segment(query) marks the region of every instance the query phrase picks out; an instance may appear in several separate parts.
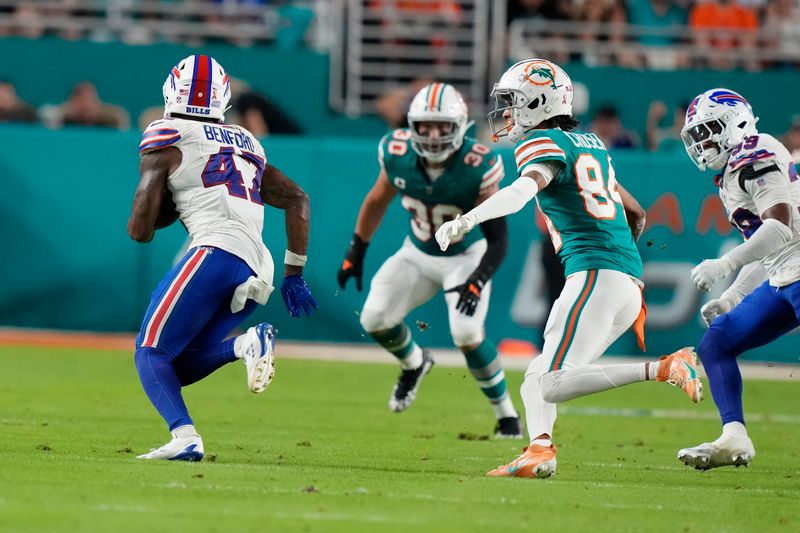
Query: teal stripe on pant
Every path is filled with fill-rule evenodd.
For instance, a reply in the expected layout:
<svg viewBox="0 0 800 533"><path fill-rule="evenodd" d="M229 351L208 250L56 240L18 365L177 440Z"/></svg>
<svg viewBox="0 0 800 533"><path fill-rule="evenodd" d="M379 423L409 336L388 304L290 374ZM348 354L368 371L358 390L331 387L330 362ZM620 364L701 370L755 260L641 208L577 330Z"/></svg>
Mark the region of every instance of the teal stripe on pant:
<svg viewBox="0 0 800 533"><path fill-rule="evenodd" d="M386 331L377 333L370 333L374 340L400 360L405 359L413 352L414 344L410 329L403 323L402 323Z"/></svg>
<svg viewBox="0 0 800 533"><path fill-rule="evenodd" d="M501 401L507 397L507 387L505 377L495 345L487 339L482 342L476 349L464 352L468 368L475 378L484 395L493 403Z"/></svg>

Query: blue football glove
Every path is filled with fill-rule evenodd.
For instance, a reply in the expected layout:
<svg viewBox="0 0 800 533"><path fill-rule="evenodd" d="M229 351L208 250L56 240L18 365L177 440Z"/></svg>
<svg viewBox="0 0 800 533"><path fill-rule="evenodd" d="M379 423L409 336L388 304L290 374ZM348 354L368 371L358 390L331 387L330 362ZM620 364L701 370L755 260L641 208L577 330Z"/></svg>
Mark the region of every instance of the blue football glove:
<svg viewBox="0 0 800 533"><path fill-rule="evenodd" d="M310 316L314 308L318 310L318 305L301 273L284 277L281 287L281 293L287 309L291 317L300 317L300 310L304 311L306 316Z"/></svg>

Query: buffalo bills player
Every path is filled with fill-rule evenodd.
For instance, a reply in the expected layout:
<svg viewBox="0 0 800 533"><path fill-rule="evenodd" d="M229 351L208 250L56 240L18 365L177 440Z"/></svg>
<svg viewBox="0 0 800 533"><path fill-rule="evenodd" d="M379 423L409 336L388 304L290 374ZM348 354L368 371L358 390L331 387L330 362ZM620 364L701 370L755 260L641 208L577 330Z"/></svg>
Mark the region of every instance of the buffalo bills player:
<svg viewBox="0 0 800 533"><path fill-rule="evenodd" d="M746 430L742 402L742 380L736 358L746 350L765 345L800 325L800 181L790 154L783 145L772 136L756 131L756 118L749 103L740 95L727 89L717 88L704 92L695 98L688 108L682 136L688 155L701 170L711 169L718 172L715 181L730 221L742 234L745 241L721 257L704 261L692 270L692 279L699 289L707 291L717 281L743 267L733 284L718 298L702 306L701 313L709 327L697 350L707 374L712 394L722 419L722 435L714 441L678 451L678 456L685 464L701 469L730 465L748 465L756 453Z"/></svg>
<svg viewBox="0 0 800 533"><path fill-rule="evenodd" d="M245 334L225 341L226 336L253 312L257 304L264 304L273 289L273 260L262 240L263 203L285 210L288 241L281 292L290 315L297 318L303 310L308 316L317 305L303 277L309 229L309 199L302 189L266 161L262 145L244 128L224 124L224 113L231 96L228 77L217 61L207 55L192 55L173 67L164 84L165 118L148 125L140 145L140 177L127 230L135 241L150 242L155 230L169 225L179 218L187 230L191 241L188 252L155 288L136 342L135 363L144 390L172 433L172 441L138 458L197 461L204 457L203 441L196 431L181 394L181 388L202 379L229 362L244 359L249 390L262 393L274 376L275 331L268 322L249 328Z"/></svg>

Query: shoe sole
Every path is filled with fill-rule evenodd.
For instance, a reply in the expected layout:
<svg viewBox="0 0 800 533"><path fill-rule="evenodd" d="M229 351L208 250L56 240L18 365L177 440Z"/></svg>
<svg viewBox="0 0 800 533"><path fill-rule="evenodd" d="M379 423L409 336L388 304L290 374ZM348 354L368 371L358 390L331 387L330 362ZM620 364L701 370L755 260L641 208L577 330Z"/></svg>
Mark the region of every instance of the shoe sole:
<svg viewBox="0 0 800 533"><path fill-rule="evenodd" d="M192 451L190 452L183 452L179 454L174 457L167 459L173 461L200 462L204 458L204 454L202 452Z"/></svg>
<svg viewBox="0 0 800 533"><path fill-rule="evenodd" d="M435 363L432 358L423 362L423 366L427 366L418 380L416 386L408 393L406 401L398 402L394 397L394 390L393 388L389 403L389 409L393 412L399 413L409 408L416 398L416 393L420 385L422 380L431 370Z"/></svg>
<svg viewBox="0 0 800 533"><path fill-rule="evenodd" d="M263 392L273 380L275 372L275 365L274 350L276 339L273 328L269 326L266 334L263 338L259 334L259 339L263 346L266 340L266 348L265 353L256 363L252 374L248 376L248 389L255 394L259 394Z"/></svg>
<svg viewBox="0 0 800 533"><path fill-rule="evenodd" d="M703 471L726 466L733 466L737 468L742 467L740 466L748 467L752 459L747 454L742 454L734 456L731 462L722 464L715 464L711 462L711 456L694 456L685 454L678 456L679 460L683 462L685 465L690 466L698 470Z"/></svg>

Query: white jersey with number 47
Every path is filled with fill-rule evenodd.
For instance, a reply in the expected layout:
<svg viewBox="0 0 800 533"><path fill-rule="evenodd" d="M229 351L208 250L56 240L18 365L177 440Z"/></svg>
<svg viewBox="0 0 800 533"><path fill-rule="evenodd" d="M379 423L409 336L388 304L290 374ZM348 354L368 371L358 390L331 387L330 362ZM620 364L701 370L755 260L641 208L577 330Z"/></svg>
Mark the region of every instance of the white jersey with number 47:
<svg viewBox="0 0 800 533"><path fill-rule="evenodd" d="M259 190L266 163L265 153L260 143L246 130L238 126L171 118L152 122L145 131L139 149L142 154L173 146L182 152L182 160L178 169L168 177L167 184L183 223L191 239L190 247L213 246L233 254L245 261L261 279L271 283L273 272L272 259L262 239L264 212Z"/></svg>
<svg viewBox="0 0 800 533"><path fill-rule="evenodd" d="M762 224L761 214L777 204L786 203L792 206L790 227L795 235L785 247L760 261L768 272L771 286L781 287L800 280L800 179L790 153L780 142L770 135L760 133L747 138L732 151L720 180L718 176L721 198L731 222L747 240Z"/></svg>

